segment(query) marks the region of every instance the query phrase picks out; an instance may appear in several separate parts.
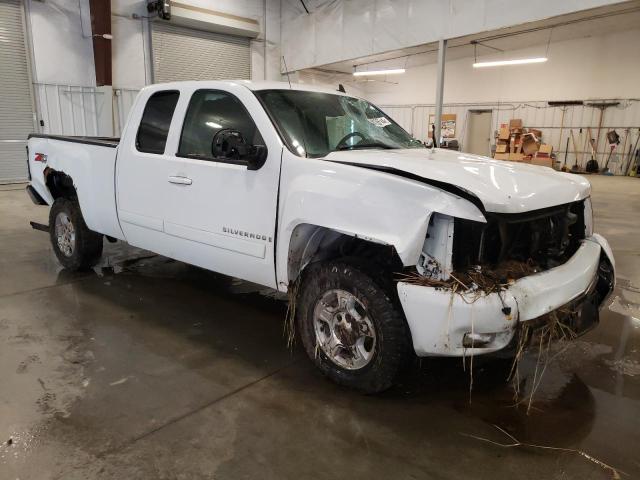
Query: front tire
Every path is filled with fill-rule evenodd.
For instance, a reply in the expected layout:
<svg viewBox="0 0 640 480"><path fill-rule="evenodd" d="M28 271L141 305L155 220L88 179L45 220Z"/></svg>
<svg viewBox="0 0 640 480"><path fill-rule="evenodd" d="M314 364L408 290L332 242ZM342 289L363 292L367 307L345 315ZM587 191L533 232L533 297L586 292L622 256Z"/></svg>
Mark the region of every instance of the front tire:
<svg viewBox="0 0 640 480"><path fill-rule="evenodd" d="M72 271L90 268L96 265L101 257L103 249L103 236L89 229L86 225L77 201L61 197L55 200L51 208L49 216L49 229L51 243L57 258L64 268Z"/></svg>
<svg viewBox="0 0 640 480"><path fill-rule="evenodd" d="M323 373L337 383L368 393L375 393L388 389L394 382L410 353L410 334L403 314L389 287L383 288L384 274L372 270L356 262L340 260L313 264L304 271L297 308L297 320L303 345L310 358Z"/></svg>

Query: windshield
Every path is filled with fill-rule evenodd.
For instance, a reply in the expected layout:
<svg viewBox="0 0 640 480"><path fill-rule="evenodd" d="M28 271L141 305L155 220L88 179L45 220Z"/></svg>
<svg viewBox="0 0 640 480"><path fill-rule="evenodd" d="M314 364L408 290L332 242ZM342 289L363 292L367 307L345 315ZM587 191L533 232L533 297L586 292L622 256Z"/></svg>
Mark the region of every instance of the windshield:
<svg viewBox="0 0 640 480"><path fill-rule="evenodd" d="M290 150L300 156L321 157L333 151L372 148L390 149L413 148L424 148L423 144L410 136L407 132L379 109L365 100L345 96L326 93L290 90L266 90L256 92Z"/></svg>

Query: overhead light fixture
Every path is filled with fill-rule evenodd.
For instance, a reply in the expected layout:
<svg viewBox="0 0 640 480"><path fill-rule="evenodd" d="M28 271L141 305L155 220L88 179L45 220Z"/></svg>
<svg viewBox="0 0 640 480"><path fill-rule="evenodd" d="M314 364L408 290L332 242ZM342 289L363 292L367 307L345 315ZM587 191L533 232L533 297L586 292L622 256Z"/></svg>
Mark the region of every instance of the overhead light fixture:
<svg viewBox="0 0 640 480"><path fill-rule="evenodd" d="M518 59L508 60L480 62L473 63L473 67L476 68L516 65L536 63L542 63L548 60L546 57L539 57L535 58Z"/></svg>
<svg viewBox="0 0 640 480"><path fill-rule="evenodd" d="M354 71L352 76L367 76L380 75L401 74L406 72L404 68L399 69L376 70L360 71Z"/></svg>

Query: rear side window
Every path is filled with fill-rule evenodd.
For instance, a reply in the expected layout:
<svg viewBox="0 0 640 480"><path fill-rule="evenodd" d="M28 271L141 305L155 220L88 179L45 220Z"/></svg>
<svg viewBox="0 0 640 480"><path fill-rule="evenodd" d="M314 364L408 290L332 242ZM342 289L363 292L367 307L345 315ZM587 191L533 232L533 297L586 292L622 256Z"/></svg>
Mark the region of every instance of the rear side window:
<svg viewBox="0 0 640 480"><path fill-rule="evenodd" d="M138 151L143 152L157 154L163 154L164 152L171 121L179 96L179 91L161 91L153 94L148 100L143 113L136 139L136 147Z"/></svg>

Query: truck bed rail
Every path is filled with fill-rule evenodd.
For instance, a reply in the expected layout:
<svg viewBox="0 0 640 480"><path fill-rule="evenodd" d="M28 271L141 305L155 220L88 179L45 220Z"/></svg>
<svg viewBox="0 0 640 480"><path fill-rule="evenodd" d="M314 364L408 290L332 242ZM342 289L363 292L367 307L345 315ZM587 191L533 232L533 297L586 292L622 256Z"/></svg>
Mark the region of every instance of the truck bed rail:
<svg viewBox="0 0 640 480"><path fill-rule="evenodd" d="M120 138L116 137L101 137L79 136L72 136L56 135L34 133L29 134L28 139L35 138L40 138L57 140L77 143L94 145L115 148L119 145Z"/></svg>

